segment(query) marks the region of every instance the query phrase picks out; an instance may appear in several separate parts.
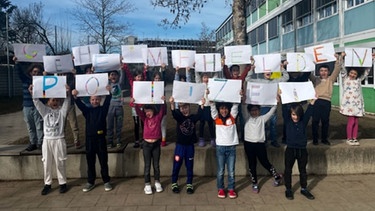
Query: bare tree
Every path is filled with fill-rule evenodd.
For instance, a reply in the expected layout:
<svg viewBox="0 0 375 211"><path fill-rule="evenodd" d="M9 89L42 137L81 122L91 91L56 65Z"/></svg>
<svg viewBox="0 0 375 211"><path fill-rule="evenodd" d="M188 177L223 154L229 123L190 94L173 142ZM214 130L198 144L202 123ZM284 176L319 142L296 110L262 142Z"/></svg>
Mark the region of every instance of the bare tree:
<svg viewBox="0 0 375 211"><path fill-rule="evenodd" d="M198 38L201 42L201 46L198 46L196 50L201 53L211 53L215 51L215 31L211 29L203 22L201 24L202 27L201 28L200 34L197 36L200 38Z"/></svg>
<svg viewBox="0 0 375 211"><path fill-rule="evenodd" d="M74 0L77 5L75 9L71 12L76 18L79 21L81 30L89 36L90 36L90 39L98 43L101 47L103 53L110 51L111 47L117 42L121 42L130 28L130 24L122 22L123 18L121 16L134 11L135 9L134 5L127 0Z"/></svg>
<svg viewBox="0 0 375 211"><path fill-rule="evenodd" d="M186 23L188 22L190 17L192 13L197 12L199 13L204 6L207 2L207 0L189 0L191 1L183 0L151 0L151 4L155 7L162 7L169 8L171 13L175 14L175 18L171 21L167 19L162 19L162 25L166 26L167 25L171 26L172 28L180 26L181 22ZM251 0L233 0L232 4L233 22L234 40L237 45L246 44L246 18L245 11L247 3ZM226 0L222 3L228 4L230 0Z"/></svg>
<svg viewBox="0 0 375 211"><path fill-rule="evenodd" d="M0 40L0 49L5 49L5 48L7 44L7 40L6 38L7 34L6 28L7 16L8 14L8 18L17 6L12 5L10 1L8 0L0 0Z"/></svg>

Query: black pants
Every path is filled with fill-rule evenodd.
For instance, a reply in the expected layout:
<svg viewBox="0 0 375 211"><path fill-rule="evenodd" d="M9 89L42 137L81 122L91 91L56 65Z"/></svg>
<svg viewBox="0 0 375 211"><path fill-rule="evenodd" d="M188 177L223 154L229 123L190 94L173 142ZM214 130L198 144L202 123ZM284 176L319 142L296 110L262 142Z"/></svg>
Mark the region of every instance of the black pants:
<svg viewBox="0 0 375 211"><path fill-rule="evenodd" d="M96 162L96 155L98 156L99 164L100 162L101 172L101 176L104 183L106 183L110 181L108 166L108 157L106 140L104 136L100 136L96 137L92 137L86 138L86 154L87 168L88 166L87 172L88 180L87 178L88 183L93 184L95 184L96 174L95 164Z"/></svg>
<svg viewBox="0 0 375 211"><path fill-rule="evenodd" d="M328 141L328 137L329 121L331 109L331 102L326 100L319 99L315 101L312 118L312 130L313 140L316 144L317 143L319 138L319 132L318 134L319 127L320 121L322 125L321 128L321 141Z"/></svg>
<svg viewBox="0 0 375 211"><path fill-rule="evenodd" d="M252 181L253 184L257 184L258 180L257 179L257 173L256 169L257 165L257 158L263 167L267 170L272 174L274 174L274 172L272 172L273 168L272 164L269 162L266 149L265 143L253 143L246 141L244 141L244 147L248 160L249 170L251 175Z"/></svg>
<svg viewBox="0 0 375 211"><path fill-rule="evenodd" d="M307 149L303 149L291 148L287 147L285 151L285 167L284 178L286 189L291 189L292 177L292 169L296 160L297 160L299 172L300 182L301 188L306 188L307 186L307 176L306 167L308 159L308 156Z"/></svg>
<svg viewBox="0 0 375 211"><path fill-rule="evenodd" d="M150 183L151 179L150 177L151 161L153 161L154 177L155 180L160 180L160 169L159 165L161 148L160 147L160 140L157 141L153 143L150 143L146 141L143 141L143 146L144 166L144 177L145 183Z"/></svg>

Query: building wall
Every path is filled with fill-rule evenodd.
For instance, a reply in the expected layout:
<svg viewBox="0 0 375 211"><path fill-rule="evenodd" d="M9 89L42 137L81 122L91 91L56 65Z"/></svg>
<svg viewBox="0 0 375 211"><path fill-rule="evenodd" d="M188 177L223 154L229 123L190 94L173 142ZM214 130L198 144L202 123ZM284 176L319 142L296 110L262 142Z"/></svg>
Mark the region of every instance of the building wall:
<svg viewBox="0 0 375 211"><path fill-rule="evenodd" d="M319 44L332 42L335 48L341 50L345 47L370 47L375 52L375 0L367 0L363 3L347 8L348 1L337 0L337 13L327 17L320 19L318 9L312 8L311 12L312 16L311 18L312 22L303 26L296 26L297 20L294 24L293 30L285 33L282 24L282 16L284 12L301 2L301 0L268 0L256 10L247 14L247 32L248 34L263 24L265 24L273 18L279 16L278 29L278 36L268 39L266 32L266 41L252 45L252 55L272 53L281 53L292 52L295 48L300 51L307 47ZM365 108L367 112L375 113L375 101L374 66L370 75L369 83L363 86L363 92L365 103ZM335 84L332 100L332 104L338 106L340 98L339 93L339 88ZM313 8L318 1L312 0ZM266 24L266 31L269 30ZM250 42L249 38L247 41Z"/></svg>

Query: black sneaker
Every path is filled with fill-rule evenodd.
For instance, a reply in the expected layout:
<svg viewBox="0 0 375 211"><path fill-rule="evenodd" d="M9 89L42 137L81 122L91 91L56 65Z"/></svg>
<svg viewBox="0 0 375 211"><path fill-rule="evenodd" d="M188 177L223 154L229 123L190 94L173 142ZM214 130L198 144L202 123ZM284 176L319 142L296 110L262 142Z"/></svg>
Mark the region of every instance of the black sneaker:
<svg viewBox="0 0 375 211"><path fill-rule="evenodd" d="M34 144L30 144L26 149L26 151L33 151L37 149L37 146Z"/></svg>
<svg viewBox="0 0 375 211"><path fill-rule="evenodd" d="M50 192L51 188L51 185L45 185L41 193L41 195L46 195Z"/></svg>
<svg viewBox="0 0 375 211"><path fill-rule="evenodd" d="M288 189L285 191L285 197L290 200L293 200L294 198L292 190Z"/></svg>
<svg viewBox="0 0 375 211"><path fill-rule="evenodd" d="M59 193L60 191L60 193L64 193L67 192L67 185L65 184L61 184L63 185L60 185Z"/></svg>
<svg viewBox="0 0 375 211"><path fill-rule="evenodd" d="M194 192L193 185L191 184L187 184L186 190L187 194L193 194Z"/></svg>
<svg viewBox="0 0 375 211"><path fill-rule="evenodd" d="M318 145L319 144L318 141L313 141L313 145Z"/></svg>
<svg viewBox="0 0 375 211"><path fill-rule="evenodd" d="M325 140L326 141L322 141L321 143L327 145L331 145L331 143L329 141Z"/></svg>
<svg viewBox="0 0 375 211"><path fill-rule="evenodd" d="M177 183L173 183L171 187L172 187L173 194L174 193L179 193L180 191L180 189Z"/></svg>
<svg viewBox="0 0 375 211"><path fill-rule="evenodd" d="M301 192L301 194L305 196L306 198L312 200L316 198L306 189L302 189Z"/></svg>

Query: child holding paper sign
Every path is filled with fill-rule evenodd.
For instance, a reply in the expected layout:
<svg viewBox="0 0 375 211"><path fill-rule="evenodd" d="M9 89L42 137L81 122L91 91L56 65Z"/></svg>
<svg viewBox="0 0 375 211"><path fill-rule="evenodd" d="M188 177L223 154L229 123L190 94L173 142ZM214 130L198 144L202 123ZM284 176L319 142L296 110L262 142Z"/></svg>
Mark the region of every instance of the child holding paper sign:
<svg viewBox="0 0 375 211"><path fill-rule="evenodd" d="M125 74L121 71L114 70L109 72L109 84L111 87L111 94L112 96L107 117L108 122L107 129L107 134L108 140L107 147L111 149L114 145L114 133L116 133L116 148L120 148L122 144L121 137L121 133L123 125L123 121L124 114L122 98L122 91L121 87L124 81Z"/></svg>
<svg viewBox="0 0 375 211"><path fill-rule="evenodd" d="M151 165L151 161L153 161L154 175L154 183L156 191L159 193L163 191L160 181L160 169L159 164L160 158L161 148L160 148L162 135L161 130L162 119L165 112L166 106L161 106L160 110L157 112L155 105L145 104L142 111L139 104L135 104L135 109L138 115L144 124L143 129L143 146L144 168L144 175L145 185L144 190L145 194L149 195L153 193L152 191L150 173ZM131 98L131 103L135 102L135 98ZM165 100L164 95L161 99Z"/></svg>
<svg viewBox="0 0 375 211"><path fill-rule="evenodd" d="M217 180L218 198L225 198L226 194L224 188L224 175L225 165L227 166L228 176L228 194L231 199L237 198L237 195L234 189L235 187L235 169L236 151L236 147L239 143L236 125L236 119L238 112L238 104L226 103L215 103L210 103L211 111L211 116L215 122L216 128L216 148L217 170Z"/></svg>
<svg viewBox="0 0 375 211"><path fill-rule="evenodd" d="M358 70L362 68L352 67L347 68L343 67L341 72L343 91L341 99L340 108L340 113L348 117L347 125L346 129L347 135L347 139L346 144L353 146L358 146L360 145L357 139L358 131L358 118L365 115L364 104L362 93L361 81L365 79L369 73L370 69L366 69L362 75ZM373 60L375 57L375 52L373 55ZM343 57L346 55L343 53Z"/></svg>
<svg viewBox="0 0 375 211"><path fill-rule="evenodd" d="M342 66L342 59L336 54L336 58L337 58L334 69L331 75L329 75L330 71L329 66L324 64L319 67L319 76L310 75L310 79L314 85L317 97L319 98L315 101L314 110L312 118L312 126L313 144L318 146L318 141L319 135L318 131L320 122L321 122L321 143L326 145L330 145L328 138L329 120L331 109L331 101L333 89L333 85L337 78L339 73Z"/></svg>
<svg viewBox="0 0 375 211"><path fill-rule="evenodd" d="M29 145L26 149L26 151L32 151L37 149L41 149L43 140L43 120L39 113L35 108L33 102L32 97L29 91L29 87L32 83L32 77L35 76L42 75L42 71L43 67L39 64L33 63L28 67L27 72L23 70L21 64L17 61L17 57L13 57L13 61L15 62L15 71L17 72L20 79L22 83L23 97L23 108L24 120L27 126L29 137Z"/></svg>
<svg viewBox="0 0 375 211"><path fill-rule="evenodd" d="M128 65L124 63L122 69L123 71L124 69L125 73L130 85L130 89L131 97L133 96L133 82L136 81L143 81L146 77L145 75L147 66L145 64L143 72L139 70L137 70L132 74L129 69ZM135 141L133 146L134 148L138 148L141 146L140 143L139 129L141 125L139 117L138 117L134 107L134 103L130 101L130 105L132 109L132 114L134 125L134 133Z"/></svg>
<svg viewBox="0 0 375 211"><path fill-rule="evenodd" d="M252 182L252 189L255 194L259 192L256 167L257 169L257 158L264 168L270 172L274 179L273 185L278 187L281 183L282 179L282 174L281 176L270 162L269 163L265 142L265 123L269 120L276 110L277 106L275 104L271 109L271 110L264 115L260 115L260 106L256 105L248 104L247 109L249 116L246 120L244 129L245 133L244 138L245 138L244 145L245 152L247 156L248 160L249 169Z"/></svg>
<svg viewBox="0 0 375 211"><path fill-rule="evenodd" d="M186 192L189 194L194 194L194 189L192 184L193 178L193 174L194 156L195 152L194 148L195 136L195 126L196 122L200 119L204 105L204 97L196 115L190 114L190 104L184 103L179 103L179 109L176 109L175 106L174 98L170 97L169 101L171 106L172 115L177 123L176 128L177 136L176 145L174 153L173 169L172 174L172 191L179 194L180 190L178 183L179 172L183 162L185 162L186 169L187 173L186 188Z"/></svg>
<svg viewBox="0 0 375 211"><path fill-rule="evenodd" d="M63 104L64 105L60 106L60 100L56 98L50 98L47 102L47 106L42 103L39 99L34 98L33 101L36 108L42 117L44 121L44 134L42 148L42 157L44 172L44 186L41 195L45 195L49 193L51 189L52 179L52 173L53 159L55 162L55 166L56 166L58 182L60 187L59 192L64 194L67 190L67 183L65 162L67 158L66 144L64 130L69 107L70 103L70 96L68 95L65 99ZM32 84L29 89L32 94ZM69 89L67 85L67 92Z"/></svg>
<svg viewBox="0 0 375 211"><path fill-rule="evenodd" d="M89 192L95 187L96 171L95 164L96 166L96 155L99 161L101 170L100 170L104 186L105 191L109 191L113 189L112 188L110 181L108 166L108 157L106 137L106 120L111 98L111 94L107 96L102 106L100 104L102 99L101 96L91 96L90 99L91 106L88 106L84 103L77 97L78 91L74 89L72 92L74 98L77 106L81 111L86 120L86 150L87 172L87 182L82 190L84 192ZM107 86L107 90L110 91L110 86Z"/></svg>

